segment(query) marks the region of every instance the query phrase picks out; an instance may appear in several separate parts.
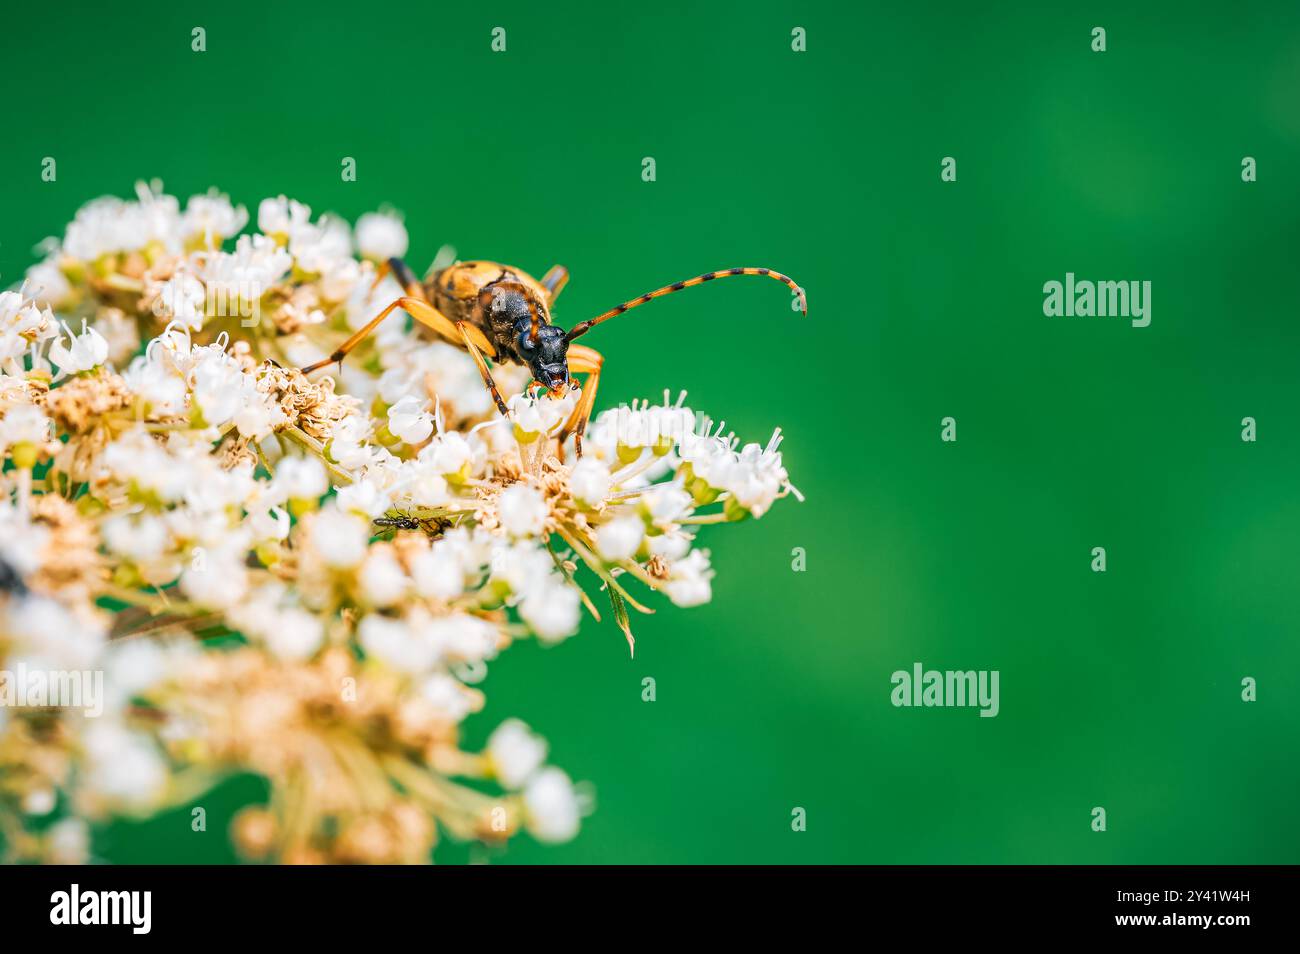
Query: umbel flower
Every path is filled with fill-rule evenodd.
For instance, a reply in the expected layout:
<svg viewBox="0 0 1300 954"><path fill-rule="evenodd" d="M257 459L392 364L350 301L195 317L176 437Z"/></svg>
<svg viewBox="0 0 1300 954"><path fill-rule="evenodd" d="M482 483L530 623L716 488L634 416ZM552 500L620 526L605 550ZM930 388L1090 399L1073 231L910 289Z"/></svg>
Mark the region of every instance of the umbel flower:
<svg viewBox="0 0 1300 954"><path fill-rule="evenodd" d="M92 859L95 825L184 805L229 773L255 773L269 781L270 799L237 815L230 835L245 858L286 862L430 862L440 838L500 844L521 830L552 843L573 838L591 802L561 768L548 764L550 746L519 720L504 721L479 753L462 748L460 724L482 708L485 667L518 638L553 644L575 635L584 614L616 624L633 647L631 618L653 590L682 608L710 601L713 566L696 537L704 526L760 517L792 488L774 435L766 444L745 444L670 396L602 411L591 421L583 458L556 436L577 403L576 389L558 398L530 389L522 369L495 369L511 413L499 415L468 356L392 320L337 369L306 376L294 369L318 361L401 292L390 280L373 289L376 260L406 249L406 228L393 212L364 215L356 229L280 196L260 203L251 235L248 212L215 192L180 202L143 185L136 200L100 199L85 206L20 288L0 293L0 844L7 859L76 862Z"/></svg>

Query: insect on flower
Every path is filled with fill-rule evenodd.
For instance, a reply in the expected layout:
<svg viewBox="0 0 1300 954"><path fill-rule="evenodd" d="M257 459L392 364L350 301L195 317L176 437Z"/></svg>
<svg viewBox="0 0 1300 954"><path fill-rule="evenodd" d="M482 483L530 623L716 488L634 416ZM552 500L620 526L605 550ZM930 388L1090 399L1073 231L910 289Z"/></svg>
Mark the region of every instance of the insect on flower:
<svg viewBox="0 0 1300 954"><path fill-rule="evenodd" d="M411 531L420 530L431 536L436 536L441 530L450 525L449 521L435 517L425 517L410 513L398 511L372 519L372 523L377 532L384 533L405 530Z"/></svg>
<svg viewBox="0 0 1300 954"><path fill-rule="evenodd" d="M665 391L662 404L636 401L591 415L601 357L572 339L649 299L725 275L764 274L798 287L767 269L733 269L677 283L631 300L566 332L550 321L566 272L556 267L538 281L511 267L471 261L416 281L403 263L406 229L389 214L356 227L356 250L404 285L375 297L374 270L357 259L338 222L282 196L259 203L256 233L239 235L249 215L216 193L180 202L144 185L137 200L99 199L82 209L33 276L34 292L0 291L0 673L30 659L63 673L94 675L93 685L49 686L47 704L0 705L0 861L86 862L94 823L170 811L231 772L258 774L270 786L266 804L246 805L230 827L236 848L250 862L426 863L446 838L497 846L524 829L542 843L573 839L591 803L528 726L507 720L476 750L457 727L486 706L482 675L505 648L524 637L552 646L579 633L585 610L599 622L598 588L632 651L640 584L683 610L712 601L715 570L706 538L798 494L784 465L779 427L765 444L747 443ZM333 315L361 330L329 359L337 362L398 307L419 320L388 323L361 348L346 380L309 380L293 369L335 348ZM223 295L263 303L269 321L247 324ZM550 444L566 427L585 457L567 462ZM510 399L508 425L497 418L493 376ZM528 374L560 401L518 391Z"/></svg>
<svg viewBox="0 0 1300 954"><path fill-rule="evenodd" d="M406 291L348 339L326 359L301 369L306 374L342 360L394 310L402 309L435 334L471 354L499 411L508 418L509 411L493 380L487 360L524 365L552 397L560 397L571 385L574 372L588 375L580 400L559 434L561 445L572 433L577 455L582 457L582 438L592 411L604 357L594 349L571 343L599 324L657 298L720 278L744 275L768 276L783 283L797 295L801 311L807 315L806 294L790 277L767 268L739 267L714 271L668 285L626 301L566 331L552 323L550 309L567 282L568 270L556 264L538 281L518 268L488 261L463 262L438 270L421 283L402 259L394 257L381 266L372 289L391 272Z"/></svg>
<svg viewBox="0 0 1300 954"><path fill-rule="evenodd" d="M422 525L419 521L412 517L406 516L388 517L386 516L373 519L373 524L379 527L395 529L412 530L420 529Z"/></svg>

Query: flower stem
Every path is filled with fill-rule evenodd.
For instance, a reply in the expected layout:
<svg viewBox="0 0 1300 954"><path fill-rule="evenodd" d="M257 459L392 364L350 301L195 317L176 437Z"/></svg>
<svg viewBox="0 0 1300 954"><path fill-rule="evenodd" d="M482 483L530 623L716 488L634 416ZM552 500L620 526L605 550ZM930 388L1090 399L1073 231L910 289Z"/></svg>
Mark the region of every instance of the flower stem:
<svg viewBox="0 0 1300 954"><path fill-rule="evenodd" d="M291 441L308 450L320 458L329 473L346 484L351 484L355 482L355 477L350 473L332 462L327 458L322 444L296 426L280 432Z"/></svg>

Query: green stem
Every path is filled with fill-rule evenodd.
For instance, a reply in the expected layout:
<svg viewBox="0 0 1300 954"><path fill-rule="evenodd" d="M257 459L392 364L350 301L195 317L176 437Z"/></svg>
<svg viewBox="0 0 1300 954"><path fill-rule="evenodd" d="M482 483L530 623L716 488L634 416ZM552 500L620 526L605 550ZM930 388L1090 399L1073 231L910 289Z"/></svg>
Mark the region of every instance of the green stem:
<svg viewBox="0 0 1300 954"><path fill-rule="evenodd" d="M354 476L329 460L324 451L323 445L297 427L292 427L280 432L291 441L295 443L319 457L329 473L344 483L350 485L356 481Z"/></svg>
<svg viewBox="0 0 1300 954"><path fill-rule="evenodd" d="M105 597L146 609L155 614L169 613L184 616L208 612L202 608L189 602L170 599L160 592L154 595L139 590L108 584L100 588L99 597Z"/></svg>
<svg viewBox="0 0 1300 954"><path fill-rule="evenodd" d="M653 614L654 610L645 607L631 596L624 587L619 584L606 567L603 560L576 538L576 534L563 526L556 529L561 536L575 551L592 570L610 587L615 590L629 603L640 612L647 614Z"/></svg>
<svg viewBox="0 0 1300 954"><path fill-rule="evenodd" d="M725 512L718 512L709 514L689 516L675 521L681 525L707 525L727 522L728 518Z"/></svg>

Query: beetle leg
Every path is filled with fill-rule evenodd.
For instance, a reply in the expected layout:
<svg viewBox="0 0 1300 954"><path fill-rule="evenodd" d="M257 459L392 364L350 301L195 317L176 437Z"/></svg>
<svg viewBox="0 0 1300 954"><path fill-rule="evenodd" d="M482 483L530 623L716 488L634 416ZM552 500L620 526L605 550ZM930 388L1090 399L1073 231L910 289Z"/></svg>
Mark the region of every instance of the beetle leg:
<svg viewBox="0 0 1300 954"><path fill-rule="evenodd" d="M408 296L427 300L424 290L411 269L401 257L391 257L378 265L370 290L372 294L387 275L392 274Z"/></svg>
<svg viewBox="0 0 1300 954"><path fill-rule="evenodd" d="M569 276L568 271L563 265L553 265L546 273L541 280L541 284L545 287L548 293L548 304L553 304L567 283Z"/></svg>
<svg viewBox="0 0 1300 954"><path fill-rule="evenodd" d="M495 350L477 330L461 328L464 323L454 323L429 303L419 298L404 296L393 301L343 343L327 358L301 369L305 375L333 363L341 364L344 358L396 309L401 308L418 321L441 335L453 344L462 345L472 348L476 343L491 356L495 356Z"/></svg>
<svg viewBox="0 0 1300 954"><path fill-rule="evenodd" d="M589 419L592 413L604 357L594 349L573 344L568 351L569 368L571 372L588 374L577 406L559 435L561 447L571 432L575 438L575 450L578 458L582 457L582 439Z"/></svg>
<svg viewBox="0 0 1300 954"><path fill-rule="evenodd" d="M476 364L487 388L498 409L504 417L509 417L509 411L492 377L483 355L478 349L471 338L471 334L475 329L463 321L455 322L455 326L463 336L466 348Z"/></svg>
<svg viewBox="0 0 1300 954"><path fill-rule="evenodd" d="M409 266L399 257L391 257L377 265L375 275L369 289L369 294L373 295L376 290L386 277L392 274L405 292L407 296L428 300L423 287L415 277Z"/></svg>

